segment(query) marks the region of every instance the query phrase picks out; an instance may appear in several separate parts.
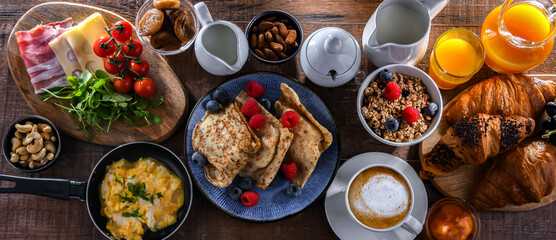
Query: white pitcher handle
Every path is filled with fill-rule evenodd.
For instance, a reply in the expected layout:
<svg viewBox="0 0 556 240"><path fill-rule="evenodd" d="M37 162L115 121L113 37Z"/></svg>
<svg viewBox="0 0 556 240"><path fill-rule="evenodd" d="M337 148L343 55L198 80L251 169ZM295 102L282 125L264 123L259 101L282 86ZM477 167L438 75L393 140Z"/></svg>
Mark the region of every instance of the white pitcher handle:
<svg viewBox="0 0 556 240"><path fill-rule="evenodd" d="M407 220L401 227L411 233L415 235L417 235L422 231L423 225L422 223L413 217L414 216L409 215Z"/></svg>
<svg viewBox="0 0 556 240"><path fill-rule="evenodd" d="M422 3L428 8L431 20L446 6L449 1L450 0L418 0Z"/></svg>
<svg viewBox="0 0 556 240"><path fill-rule="evenodd" d="M195 3L194 7L197 15L200 21L202 26L204 26L212 22L213 22L212 16L211 15L205 3L204 2L200 2L196 4Z"/></svg>

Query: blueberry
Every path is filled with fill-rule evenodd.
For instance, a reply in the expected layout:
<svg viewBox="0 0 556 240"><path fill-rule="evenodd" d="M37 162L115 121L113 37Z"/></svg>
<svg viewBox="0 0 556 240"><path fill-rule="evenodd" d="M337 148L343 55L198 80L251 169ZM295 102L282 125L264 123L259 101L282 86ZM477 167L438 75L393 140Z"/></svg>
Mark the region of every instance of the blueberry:
<svg viewBox="0 0 556 240"><path fill-rule="evenodd" d="M294 183L293 183L289 185L286 191L288 195L293 196L291 197L296 197L300 195L301 193L301 187L298 185Z"/></svg>
<svg viewBox="0 0 556 240"><path fill-rule="evenodd" d="M206 107L207 110L213 113L218 113L218 112L220 108L220 104L215 100L211 100L207 102Z"/></svg>
<svg viewBox="0 0 556 240"><path fill-rule="evenodd" d="M232 188L228 193L228 196L234 200L239 200L239 199L243 192L240 188L236 187Z"/></svg>
<svg viewBox="0 0 556 240"><path fill-rule="evenodd" d="M229 95L227 91L219 88L214 91L212 95L213 99L215 99L218 103L222 104L226 104L229 100Z"/></svg>
<svg viewBox="0 0 556 240"><path fill-rule="evenodd" d="M263 98L259 100L261 101L260 102L263 107L268 110L270 110L272 105L272 102L271 104L270 100Z"/></svg>
<svg viewBox="0 0 556 240"><path fill-rule="evenodd" d="M405 89L403 90L402 91L402 97L408 97L410 95L410 91L406 89Z"/></svg>
<svg viewBox="0 0 556 240"><path fill-rule="evenodd" d="M238 185L239 188L245 191L245 190L249 190L252 186L253 183L251 179L246 177L245 177L243 178L242 178Z"/></svg>
<svg viewBox="0 0 556 240"><path fill-rule="evenodd" d="M425 114L429 116L434 117L437 113L438 109L438 105L436 103L432 102L425 108Z"/></svg>
<svg viewBox="0 0 556 240"><path fill-rule="evenodd" d="M389 70L387 69L383 69L380 73L379 75L380 79L384 80L382 81L388 82L392 81L393 77L393 73Z"/></svg>
<svg viewBox="0 0 556 240"><path fill-rule="evenodd" d="M549 117L552 117L556 115L556 103L554 102L548 102L545 107L545 110Z"/></svg>
<svg viewBox="0 0 556 240"><path fill-rule="evenodd" d="M192 156L192 162L197 165L202 166L204 165L207 160L205 156L200 152L194 152Z"/></svg>
<svg viewBox="0 0 556 240"><path fill-rule="evenodd" d="M550 119L549 119L543 122L541 126L542 126L542 129L547 130L552 130L556 129L556 120L552 118Z"/></svg>
<svg viewBox="0 0 556 240"><path fill-rule="evenodd" d="M398 120L394 119L395 118L391 118L387 120L385 126L386 130L393 132L399 129L399 124Z"/></svg>

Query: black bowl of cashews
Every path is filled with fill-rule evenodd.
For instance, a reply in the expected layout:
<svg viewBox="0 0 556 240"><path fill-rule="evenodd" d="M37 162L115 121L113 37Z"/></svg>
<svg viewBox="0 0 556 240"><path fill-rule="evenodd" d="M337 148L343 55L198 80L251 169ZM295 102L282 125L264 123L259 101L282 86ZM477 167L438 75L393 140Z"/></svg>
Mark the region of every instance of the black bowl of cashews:
<svg viewBox="0 0 556 240"><path fill-rule="evenodd" d="M295 57L301 48L303 39L303 32L300 24L295 17L285 11L277 10L269 10L256 15L249 23L245 31L249 44L249 50L252 56L258 60L266 63L275 64L283 63L288 61Z"/></svg>
<svg viewBox="0 0 556 240"><path fill-rule="evenodd" d="M61 151L61 141L59 131L51 121L43 117L35 115L31 115L19 119L13 122L5 132L2 143L3 147L3 154L8 163L15 168L23 172L32 173L44 170L53 165L58 158Z"/></svg>

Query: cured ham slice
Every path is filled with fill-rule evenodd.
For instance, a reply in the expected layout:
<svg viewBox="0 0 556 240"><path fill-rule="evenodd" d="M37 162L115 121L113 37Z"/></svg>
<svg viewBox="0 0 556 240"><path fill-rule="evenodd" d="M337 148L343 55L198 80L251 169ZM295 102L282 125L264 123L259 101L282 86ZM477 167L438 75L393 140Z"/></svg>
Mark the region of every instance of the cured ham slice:
<svg viewBox="0 0 556 240"><path fill-rule="evenodd" d="M59 36L72 26L73 22L72 17L63 21L51 23L46 25L39 25L29 31L20 31L15 34L22 58L24 62L36 94L43 92L42 88L49 88L59 86L67 86L66 75L54 52L48 44L50 42Z"/></svg>

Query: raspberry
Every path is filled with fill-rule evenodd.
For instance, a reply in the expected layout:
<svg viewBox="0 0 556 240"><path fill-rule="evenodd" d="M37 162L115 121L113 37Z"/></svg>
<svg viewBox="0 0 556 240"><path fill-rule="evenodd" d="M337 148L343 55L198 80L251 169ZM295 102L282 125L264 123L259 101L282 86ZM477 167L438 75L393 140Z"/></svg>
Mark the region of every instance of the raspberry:
<svg viewBox="0 0 556 240"><path fill-rule="evenodd" d="M299 121L299 116L295 111L289 110L290 111L286 111L282 116L282 119L281 119L284 126L290 128L295 127L298 125Z"/></svg>
<svg viewBox="0 0 556 240"><path fill-rule="evenodd" d="M295 178L297 171L297 167L295 163L293 162L288 162L286 163L282 163L280 169L285 178L291 181L292 180Z"/></svg>
<svg viewBox="0 0 556 240"><path fill-rule="evenodd" d="M410 123L415 122L419 119L420 114L418 110L413 107L408 107L403 110L402 114L405 120Z"/></svg>
<svg viewBox="0 0 556 240"><path fill-rule="evenodd" d="M254 81L251 81L246 84L246 91L249 96L255 98L263 96L265 92L265 89L258 83Z"/></svg>
<svg viewBox="0 0 556 240"><path fill-rule="evenodd" d="M246 116L249 117L251 117L259 113L260 111L258 104L255 99L250 99L246 101L241 108L242 113Z"/></svg>
<svg viewBox="0 0 556 240"><path fill-rule="evenodd" d="M388 82L384 91L384 95L387 99L391 100L395 100L399 98L402 92L400 87L397 83L393 82Z"/></svg>
<svg viewBox="0 0 556 240"><path fill-rule="evenodd" d="M252 207L256 205L257 205L258 202L260 197L258 193L254 191L245 191L241 196L241 201L245 207Z"/></svg>
<svg viewBox="0 0 556 240"><path fill-rule="evenodd" d="M249 121L249 126L254 129L257 129L263 127L266 122L266 119L264 115L260 114L255 114L254 117L253 115Z"/></svg>

